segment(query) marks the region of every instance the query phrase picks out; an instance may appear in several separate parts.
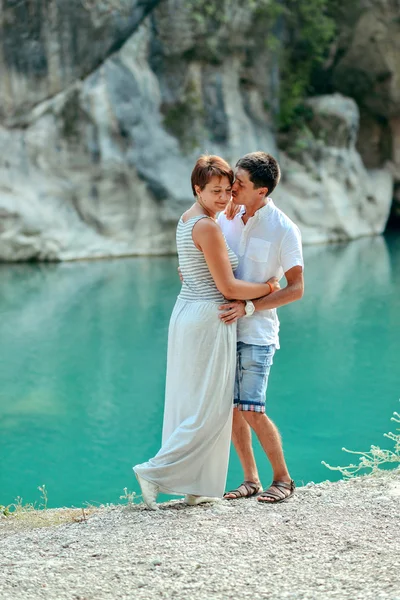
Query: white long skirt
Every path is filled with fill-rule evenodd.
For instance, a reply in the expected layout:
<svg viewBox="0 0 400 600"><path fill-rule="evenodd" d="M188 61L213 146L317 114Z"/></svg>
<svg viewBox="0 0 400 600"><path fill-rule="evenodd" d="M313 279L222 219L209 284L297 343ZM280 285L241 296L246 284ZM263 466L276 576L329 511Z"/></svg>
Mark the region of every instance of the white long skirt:
<svg viewBox="0 0 400 600"><path fill-rule="evenodd" d="M218 304L204 301L191 302L177 299L169 324L166 388L162 442L162 446L156 456L147 462L134 467L134 471L147 480L157 484L162 492L179 495L188 494L221 497L225 489L230 448L235 370L236 364L236 325L226 325L218 317Z"/></svg>

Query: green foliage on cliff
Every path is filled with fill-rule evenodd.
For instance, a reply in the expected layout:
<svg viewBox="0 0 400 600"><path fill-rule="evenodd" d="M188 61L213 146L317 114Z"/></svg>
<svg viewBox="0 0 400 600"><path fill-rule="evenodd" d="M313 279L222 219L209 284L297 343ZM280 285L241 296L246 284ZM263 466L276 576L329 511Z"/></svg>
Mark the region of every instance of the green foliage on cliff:
<svg viewBox="0 0 400 600"><path fill-rule="evenodd" d="M338 20L342 12L345 0L241 0L240 6L236 0L223 0L219 2L204 0L185 0L193 17L205 34L210 34L229 22L230 18L239 11L244 15L251 15L251 23L249 28L249 37L253 29L259 39L260 26L265 35L265 41L278 61L280 70L279 115L280 128L287 129L302 120L302 102L305 97L313 93L311 82L312 73L328 56L331 43L338 31ZM353 2L358 5L358 0Z"/></svg>
<svg viewBox="0 0 400 600"><path fill-rule="evenodd" d="M276 1L275 11L276 15L275 20L277 24L281 18L283 31L279 48L281 75L280 100L280 124L282 128L289 127L296 120L302 117L302 99L311 92L310 86L311 76L315 67L324 60L327 54L329 45L335 34L335 22L329 11L332 0L285 0L284 4Z"/></svg>
<svg viewBox="0 0 400 600"><path fill-rule="evenodd" d="M257 5L255 16L257 20L262 19L266 24L269 35L267 42L271 48L276 54L280 70L279 117L280 129L287 129L304 121L303 99L314 92L311 82L313 72L328 58L331 44L338 32L338 21L341 14L344 0L261 0Z"/></svg>

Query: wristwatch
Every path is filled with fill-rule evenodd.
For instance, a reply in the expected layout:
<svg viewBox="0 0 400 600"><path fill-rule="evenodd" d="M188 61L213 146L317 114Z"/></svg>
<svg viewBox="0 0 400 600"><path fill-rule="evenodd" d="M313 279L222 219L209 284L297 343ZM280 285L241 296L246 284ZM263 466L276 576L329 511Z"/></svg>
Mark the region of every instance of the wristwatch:
<svg viewBox="0 0 400 600"><path fill-rule="evenodd" d="M255 311L255 307L252 301L246 301L245 306L245 317L249 317L252 316Z"/></svg>

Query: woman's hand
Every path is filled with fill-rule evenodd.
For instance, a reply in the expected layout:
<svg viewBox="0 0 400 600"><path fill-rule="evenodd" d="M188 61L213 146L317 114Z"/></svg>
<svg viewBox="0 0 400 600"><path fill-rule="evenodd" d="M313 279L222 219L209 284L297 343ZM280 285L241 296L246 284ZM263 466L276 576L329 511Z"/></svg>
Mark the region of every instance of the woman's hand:
<svg viewBox="0 0 400 600"><path fill-rule="evenodd" d="M272 288L270 293L272 293L280 290L281 289L278 278L274 276L269 279L267 283L269 283Z"/></svg>
<svg viewBox="0 0 400 600"><path fill-rule="evenodd" d="M241 205L234 204L232 200L230 200L224 212L225 215L228 220L233 220L234 217L239 213L241 209Z"/></svg>

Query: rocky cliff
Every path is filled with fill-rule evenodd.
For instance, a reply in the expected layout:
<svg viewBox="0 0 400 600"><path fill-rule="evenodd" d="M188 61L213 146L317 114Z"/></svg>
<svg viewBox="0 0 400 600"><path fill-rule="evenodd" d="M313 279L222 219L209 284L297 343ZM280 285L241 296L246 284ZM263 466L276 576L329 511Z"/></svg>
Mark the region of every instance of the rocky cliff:
<svg viewBox="0 0 400 600"><path fill-rule="evenodd" d="M360 127L357 142L357 148L367 168L377 169L386 168L394 177L394 200L392 208L392 217L400 225L400 0L356 0L343 10L339 20L340 34L333 45L332 60L328 68L331 88L351 97L356 101L360 111Z"/></svg>
<svg viewBox="0 0 400 600"><path fill-rule="evenodd" d="M344 85L346 67L355 62L351 55L357 28L348 33L332 74L342 92L355 97L361 108L361 129L358 137L359 109L355 101L338 94L309 99L311 113L308 139L280 153L275 136L279 81L279 70L275 53L255 3L223 2L216 13L194 10L191 0L114 0L95 2L88 0L22 0L18 2L4 0L0 5L0 260L67 260L79 258L174 252L175 223L180 213L192 200L189 182L192 165L201 151L217 153L234 162L242 154L259 148L279 155L283 169L283 180L274 197L281 208L298 222L306 243L333 241L382 232L390 209L397 158L392 145L390 170L385 155L374 161L363 150L366 125L367 96L361 104L353 91ZM387 120L396 132L397 107L394 102ZM353 18L362 20L376 5L396 4L381 0ZM394 64L392 77L399 77L399 67ZM396 85L390 91L394 99Z"/></svg>

